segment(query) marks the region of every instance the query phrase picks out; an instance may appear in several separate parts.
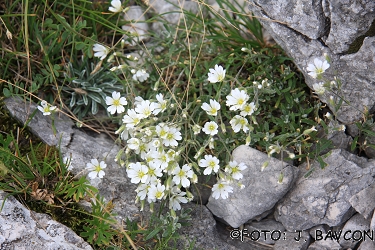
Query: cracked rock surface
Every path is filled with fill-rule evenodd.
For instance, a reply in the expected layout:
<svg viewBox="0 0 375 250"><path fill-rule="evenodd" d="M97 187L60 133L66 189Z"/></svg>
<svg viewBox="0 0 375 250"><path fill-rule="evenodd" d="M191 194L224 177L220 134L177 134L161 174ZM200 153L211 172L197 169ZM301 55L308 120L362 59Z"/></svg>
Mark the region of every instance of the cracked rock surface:
<svg viewBox="0 0 375 250"><path fill-rule="evenodd" d="M328 164L324 169L320 169L319 162L313 162L310 167L315 169L308 178L303 177L308 172L306 163L300 166L301 171L294 187L283 199L276 207L275 216L276 220L281 222L288 231L301 230L305 230L321 224L326 224L330 226L337 226L341 224L351 217L355 212L349 201L351 197L355 195L362 190L372 185L375 181L374 177L375 173L375 162L366 160L341 149L331 150L328 157L323 160Z"/></svg>
<svg viewBox="0 0 375 250"><path fill-rule="evenodd" d="M246 222L272 209L277 202L288 192L296 178L298 172L297 168L287 164L275 158L270 158L264 153L244 145L235 149L232 154L233 160L239 163L244 162L248 168L242 171L243 177L240 182L246 186L242 190L234 182L233 187L233 191L227 199L214 199L211 195L207 206L215 216L223 220L232 227L237 228ZM282 184L278 184L278 179L281 172L284 176ZM269 161L268 167L261 171L262 164Z"/></svg>
<svg viewBox="0 0 375 250"><path fill-rule="evenodd" d="M56 249L77 250L92 250L91 246L69 228L51 219L49 215L36 213L29 210L25 207L13 197L2 191L0 191L0 204L3 204L5 199L5 202L0 213L0 249L39 249L52 250Z"/></svg>
<svg viewBox="0 0 375 250"><path fill-rule="evenodd" d="M313 84L323 81L312 78L307 74L306 67L316 58L324 59L324 53L331 58L331 65L324 75L325 79L333 80L335 75L342 83L342 97L346 102L340 109L337 116L338 120L345 124L351 124L361 119L365 109L370 110L375 109L375 103L373 96L375 89L375 63L375 31L375 2L371 0L362 1L358 0L352 1L334 1L330 0L316 1L282 0L274 3L263 0L251 0L248 7L259 19L263 26L294 61L305 77L307 85L312 88ZM329 101L331 94L327 92L319 97L322 101L328 104L331 109L333 108Z"/></svg>

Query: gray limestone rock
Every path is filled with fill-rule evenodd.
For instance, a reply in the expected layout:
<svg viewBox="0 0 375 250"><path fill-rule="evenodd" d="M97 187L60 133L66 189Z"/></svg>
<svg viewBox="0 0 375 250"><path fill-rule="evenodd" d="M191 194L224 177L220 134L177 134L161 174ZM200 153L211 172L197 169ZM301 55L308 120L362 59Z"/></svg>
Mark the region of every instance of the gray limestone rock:
<svg viewBox="0 0 375 250"><path fill-rule="evenodd" d="M326 240L321 240L313 242L307 249L310 250L340 250L342 249L339 243L335 240L328 239Z"/></svg>
<svg viewBox="0 0 375 250"><path fill-rule="evenodd" d="M297 31L305 35L311 39L316 39L322 37L326 32L326 26L325 19L322 6L320 1L314 1L284 0L279 1L257 0L252 1L255 6L259 6L263 12L267 13L268 17L281 23L292 29ZM250 8L253 6L249 6Z"/></svg>
<svg viewBox="0 0 375 250"><path fill-rule="evenodd" d="M276 207L275 216L276 220L281 222L288 231L299 230L305 230L320 224L326 224L330 226L337 226L349 219L354 210L349 202L351 197L374 183L375 164L360 157L358 157L340 149L330 151L329 156L323 159L328 165L322 170L319 163L315 161L311 163L310 167L315 169L311 175L305 178L307 164L300 166L301 171L293 189L283 199Z"/></svg>
<svg viewBox="0 0 375 250"><path fill-rule="evenodd" d="M0 190L0 204L3 204L5 199L5 202L0 213L0 249L40 249L53 250L58 249L75 250L82 249L89 250L93 248L87 243L69 228L59 223L52 220L48 215L40 214L30 211L19 202L12 196Z"/></svg>
<svg viewBox="0 0 375 250"><path fill-rule="evenodd" d="M250 9L276 41L294 61L297 66L305 76L307 85L312 88L313 84L322 81L310 77L306 69L309 63L313 62L314 58L323 59L324 52L331 60L330 68L324 74L325 79L333 80L335 76L342 81L341 95L346 102L341 107L336 118L345 124L350 124L361 119L364 109L372 110L375 103L372 96L375 91L375 74L373 70L375 63L374 59L375 55L375 37L367 37L361 42L357 43L354 51L346 52L355 39L363 35L368 31L375 16L374 6L375 2L369 0L365 1L315 1L309 8L305 8L310 4L305 1L279 1L273 4L269 1L253 0L248 4ZM335 96L327 91L319 98L333 110L332 106L329 102L329 96ZM306 28L313 24L313 29ZM288 2L295 3L294 7Z"/></svg>
<svg viewBox="0 0 375 250"><path fill-rule="evenodd" d="M258 241L265 244L271 245L275 244L278 240L283 239L284 236L283 233L285 230L284 226L280 223L272 219L267 219L257 222L251 222L247 224L245 224L244 228L248 230L249 234L254 231L257 232L261 232L263 231L265 233L261 233L261 237ZM278 239L280 235L281 239Z"/></svg>
<svg viewBox="0 0 375 250"><path fill-rule="evenodd" d="M366 188L354 195L349 199L349 201L353 208L365 218L368 219L373 214L375 207L375 198L374 200L375 194L375 184L372 184L372 185Z"/></svg>
<svg viewBox="0 0 375 250"><path fill-rule="evenodd" d="M233 184L233 193L230 193L228 199L215 199L211 196L207 205L213 214L224 221L231 226L236 228L273 207L288 191L291 187L297 175L298 169L274 158L270 158L264 153L244 145L235 149L232 155L234 160L239 163L243 162L248 166L243 172L243 178L241 181L246 187L242 189ZM269 166L263 171L261 171L262 164L269 160ZM278 180L280 173L284 174L283 182L279 185Z"/></svg>
<svg viewBox="0 0 375 250"><path fill-rule="evenodd" d="M59 115L60 114L55 115L55 121L56 135L53 134L52 125L52 121L50 116L45 116L39 111L36 108L37 105L33 104L30 105L30 102L21 100L18 96L14 98L8 98L4 100L5 104L11 115L23 124L28 121L32 118L28 125L32 133L39 137L45 143L51 146L55 146L60 144L62 146L68 146L70 142L71 135L73 134L73 129L74 124L71 119L65 119Z"/></svg>
<svg viewBox="0 0 375 250"><path fill-rule="evenodd" d="M317 3L321 4L326 11L326 25L329 26L329 34L325 42L326 45L336 54L343 53L347 51L356 38L365 34L371 25L375 17L375 2L371 0L352 0L336 1L328 0L321 3L318 0Z"/></svg>
<svg viewBox="0 0 375 250"><path fill-rule="evenodd" d="M369 219L365 219L361 214L356 214L351 218L347 221L342 229L343 234L347 234L340 238L339 243L342 247L346 249L350 248L352 249L361 241L366 237L367 237L366 240L370 240L372 239L367 236L364 235L364 232L367 231L371 234L370 230L369 232L370 226L370 221Z"/></svg>
<svg viewBox="0 0 375 250"><path fill-rule="evenodd" d="M359 248L358 246L358 250L371 250L375 249L375 245L374 241L370 240L366 240L366 241L361 242Z"/></svg>
<svg viewBox="0 0 375 250"><path fill-rule="evenodd" d="M295 231L291 232L285 231L282 236L281 240L276 241L273 249L276 250L306 250L310 243L310 236L308 232L306 231Z"/></svg>

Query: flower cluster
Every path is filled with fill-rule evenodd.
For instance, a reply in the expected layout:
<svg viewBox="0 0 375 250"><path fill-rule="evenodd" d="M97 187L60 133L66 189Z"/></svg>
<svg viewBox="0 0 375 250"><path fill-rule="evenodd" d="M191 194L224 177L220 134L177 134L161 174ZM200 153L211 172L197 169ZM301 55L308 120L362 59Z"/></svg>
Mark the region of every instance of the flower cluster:
<svg viewBox="0 0 375 250"><path fill-rule="evenodd" d="M178 125L171 122L158 122L158 115L163 113L169 106L167 101L162 94L157 94L154 100L145 100L139 96L135 98L134 108L127 110L122 120L123 124L116 133L120 134L120 138L126 143L126 148L125 152L129 155L136 155L138 161L129 163L125 163L121 158L121 153L116 157L116 161L119 161L121 165L126 165L127 174L133 184L138 184L136 200L141 201L142 209L146 200L151 205L158 200L167 199L171 209L178 210L181 208L180 203L185 203L192 198L191 193L183 191L182 188L187 189L191 183L197 181L197 176L194 172L190 164L179 165L180 157L180 152L176 151L182 138L181 130Z"/></svg>
<svg viewBox="0 0 375 250"><path fill-rule="evenodd" d="M132 107L125 110L124 106L128 101L115 91L111 97L107 97L108 113L124 113L121 126L116 132L127 146L118 153L115 160L126 167L127 175L132 183L137 184L136 195L136 201L140 201L142 210L147 200L152 210L155 202L163 200L167 201L170 209L177 210L181 209L181 203L185 203L192 199L193 195L189 192L190 185L197 182L197 175L195 171L200 172L201 168L204 175L218 175L218 183L212 187L212 196L217 199L221 198L226 199L233 190L232 184L237 182L240 187L244 186L238 182L243 176L241 171L247 168L245 164L232 161L225 165L220 166L220 161L215 155L207 154L199 158L208 144L213 150L215 137L219 132L219 127L217 121L220 117L221 104L216 100L212 99L207 103L203 103L201 107L213 120L206 122L202 128L198 123L192 126L195 136L202 131L209 136L208 143L198 151L202 152L196 158L197 162L191 162L185 155L185 145L179 119L171 121L164 118L163 113L168 109L179 106L172 103L160 93L156 95L154 99L146 100L139 96L135 97ZM254 102L248 102L251 97L243 90L236 88L227 97L226 103L230 110L239 111L240 115L235 115L230 123L235 133L242 130L246 133L250 129L246 117L252 115L256 109ZM210 69L209 82L224 82L225 70L216 64L215 69ZM143 81L148 78L148 73L141 71L132 71L134 80ZM125 152L126 158L121 157ZM184 113L180 116L183 120Z"/></svg>

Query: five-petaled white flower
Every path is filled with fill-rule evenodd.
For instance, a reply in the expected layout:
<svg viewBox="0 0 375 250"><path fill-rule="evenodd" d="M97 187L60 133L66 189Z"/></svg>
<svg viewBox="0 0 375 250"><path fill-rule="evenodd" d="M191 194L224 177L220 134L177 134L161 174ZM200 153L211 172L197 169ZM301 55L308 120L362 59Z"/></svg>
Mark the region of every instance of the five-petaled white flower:
<svg viewBox="0 0 375 250"><path fill-rule="evenodd" d="M127 174L130 179L131 177L131 183L133 183L138 184L139 182L143 183L147 183L147 182L149 178L148 171L148 167L144 165L139 162L135 163L131 163L130 162L129 167L127 170Z"/></svg>
<svg viewBox="0 0 375 250"><path fill-rule="evenodd" d="M233 187L232 187L227 183L229 182L223 181L219 181L218 183L213 186L212 191L212 196L216 199L220 198L220 196L224 199L228 198L228 193L232 193L233 191Z"/></svg>
<svg viewBox="0 0 375 250"><path fill-rule="evenodd" d="M127 146L131 149L135 150L139 150L140 146L141 143L139 139L135 138L130 138L132 139L127 140Z"/></svg>
<svg viewBox="0 0 375 250"><path fill-rule="evenodd" d="M239 165L236 161L230 161L227 168L226 167L225 172L229 172L227 173L231 174L232 178L238 180L243 178L241 171L247 168L247 167L242 161Z"/></svg>
<svg viewBox="0 0 375 250"><path fill-rule="evenodd" d="M209 122L206 122L202 130L204 132L207 134L212 136L217 134L218 132L218 125L213 121Z"/></svg>
<svg viewBox="0 0 375 250"><path fill-rule="evenodd" d="M102 60L107 56L109 52L109 48L106 47L100 44L94 44L93 48L94 54L94 56L100 58L98 59Z"/></svg>
<svg viewBox="0 0 375 250"><path fill-rule="evenodd" d="M222 66L215 65L214 69L210 68L209 70L210 72L208 74L208 81L212 83L220 82L224 80L225 76L226 70L224 70Z"/></svg>
<svg viewBox="0 0 375 250"><path fill-rule="evenodd" d="M143 118L146 118L151 115L153 111L155 108L155 103L151 102L148 100L144 100L135 107L135 111Z"/></svg>
<svg viewBox="0 0 375 250"><path fill-rule="evenodd" d="M205 168L203 175L209 175L213 172L212 171L216 173L218 172L220 166L219 165L219 158L218 160L215 156L209 155L205 155L204 159L201 159L199 162L199 166Z"/></svg>
<svg viewBox="0 0 375 250"><path fill-rule="evenodd" d="M138 69L135 73L135 70L132 70L133 75L133 79L140 82L144 82L149 76L149 74L143 69L139 70Z"/></svg>
<svg viewBox="0 0 375 250"><path fill-rule="evenodd" d="M252 115L255 110L255 106L254 102L249 103L251 104L246 103L241 110L241 111L240 115L245 117L247 115Z"/></svg>
<svg viewBox="0 0 375 250"><path fill-rule="evenodd" d="M308 75L309 75L314 78L316 78L318 77L327 70L330 66L330 64L325 60L323 61L317 58L315 58L313 64L308 64L307 71L309 71Z"/></svg>
<svg viewBox="0 0 375 250"><path fill-rule="evenodd" d="M178 165L175 169L174 169L172 173L174 176L172 180L177 184L177 185L181 183L182 186L185 187L185 188L190 186L190 182L188 178L192 178L194 173L190 166L188 164L184 164L181 169Z"/></svg>
<svg viewBox="0 0 375 250"><path fill-rule="evenodd" d="M174 147L178 146L178 144L177 140L181 140L182 139L180 131L177 128L171 127L167 130L165 137L162 142L165 146L169 146Z"/></svg>
<svg viewBox="0 0 375 250"><path fill-rule="evenodd" d="M163 198L165 194L164 192L165 190L165 186L160 184L160 183L156 186L152 186L150 187L148 195L150 199L157 199L159 200Z"/></svg>
<svg viewBox="0 0 375 250"><path fill-rule="evenodd" d="M314 83L313 85L313 88L316 94L321 95L323 95L324 94L326 90L324 86L324 83L322 82L318 83Z"/></svg>
<svg viewBox="0 0 375 250"><path fill-rule="evenodd" d="M216 116L217 115L217 111L221 108L219 103L216 100L210 99L210 104L206 103L203 103L201 107L202 109L206 111L208 115Z"/></svg>
<svg viewBox="0 0 375 250"><path fill-rule="evenodd" d="M41 106L38 106L38 109L42 112L44 116L49 115L50 115L52 111L56 110L56 106L50 106L44 99L41 103Z"/></svg>
<svg viewBox="0 0 375 250"><path fill-rule="evenodd" d="M153 114L156 115L160 113L161 112L165 111L167 107L167 101L163 99L163 94L160 93L156 95L156 98L158 102L156 103L155 104L155 109L153 110Z"/></svg>
<svg viewBox="0 0 375 250"><path fill-rule="evenodd" d="M115 114L117 110L117 113L123 113L125 110L124 105L127 105L127 102L125 97L121 97L121 93L115 91L112 93L112 97L107 96L106 99L106 104L109 105L111 105L106 110L112 114Z"/></svg>
<svg viewBox="0 0 375 250"><path fill-rule="evenodd" d="M170 199L169 200L169 209L172 209L176 211L181 209L181 207L180 203L187 203L188 201L186 197L184 197L186 194L186 192L181 192L181 190L176 186L174 186L171 193L172 195Z"/></svg>
<svg viewBox="0 0 375 250"><path fill-rule="evenodd" d="M111 2L111 6L107 9L110 11L115 13L123 11L123 9L122 4L120 0L112 0Z"/></svg>
<svg viewBox="0 0 375 250"><path fill-rule="evenodd" d="M244 90L240 90L237 88L231 91L230 95L229 95L225 98L227 99L226 104L228 106L230 106L230 110L234 110L243 109L249 97Z"/></svg>
<svg viewBox="0 0 375 250"><path fill-rule="evenodd" d="M91 162L87 163L86 165L86 169L91 172L88 175L89 178L92 179L97 178L95 177L102 178L105 174L105 172L103 171L107 166L104 161L99 162L97 159L92 159Z"/></svg>
<svg viewBox="0 0 375 250"><path fill-rule="evenodd" d="M249 130L248 121L247 119L239 115L235 115L230 121L230 123L234 132L236 133L240 131L242 129L245 133Z"/></svg>
<svg viewBox="0 0 375 250"><path fill-rule="evenodd" d="M127 128L133 128L139 123L142 118L143 117L139 114L133 109L129 109L127 113L128 114L124 116L122 120L126 125Z"/></svg>

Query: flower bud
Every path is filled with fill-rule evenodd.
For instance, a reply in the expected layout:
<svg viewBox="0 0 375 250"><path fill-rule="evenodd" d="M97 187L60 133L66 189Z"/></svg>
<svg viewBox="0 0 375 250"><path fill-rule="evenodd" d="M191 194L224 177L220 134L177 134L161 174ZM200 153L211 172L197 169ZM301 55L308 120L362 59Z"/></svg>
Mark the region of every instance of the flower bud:
<svg viewBox="0 0 375 250"><path fill-rule="evenodd" d="M314 131L317 131L315 127L316 126L311 127L313 128L307 129L303 132L304 135L308 135Z"/></svg>
<svg viewBox="0 0 375 250"><path fill-rule="evenodd" d="M197 160L203 152L205 149L204 147L201 147L194 157L194 159L196 159Z"/></svg>
<svg viewBox="0 0 375 250"><path fill-rule="evenodd" d="M220 125L223 135L224 134L226 133L226 126L222 121Z"/></svg>
<svg viewBox="0 0 375 250"><path fill-rule="evenodd" d="M201 126L197 124L195 124L192 129L193 129L194 135L195 135L199 134L201 130Z"/></svg>
<svg viewBox="0 0 375 250"><path fill-rule="evenodd" d="M269 161L267 161L263 163L261 169L262 172L269 164Z"/></svg>
<svg viewBox="0 0 375 250"><path fill-rule="evenodd" d="M246 145L248 146L250 144L251 140L251 136L249 134L246 139L245 144Z"/></svg>
<svg viewBox="0 0 375 250"><path fill-rule="evenodd" d="M278 180L277 184L278 182L278 184L282 184L284 175L283 173L280 173Z"/></svg>
<svg viewBox="0 0 375 250"><path fill-rule="evenodd" d="M198 182L198 178L196 174L194 173L192 178L191 179L191 183L193 183L194 184Z"/></svg>
<svg viewBox="0 0 375 250"><path fill-rule="evenodd" d="M186 190L186 197L188 201L189 201L193 200L194 196L193 195L190 191Z"/></svg>

